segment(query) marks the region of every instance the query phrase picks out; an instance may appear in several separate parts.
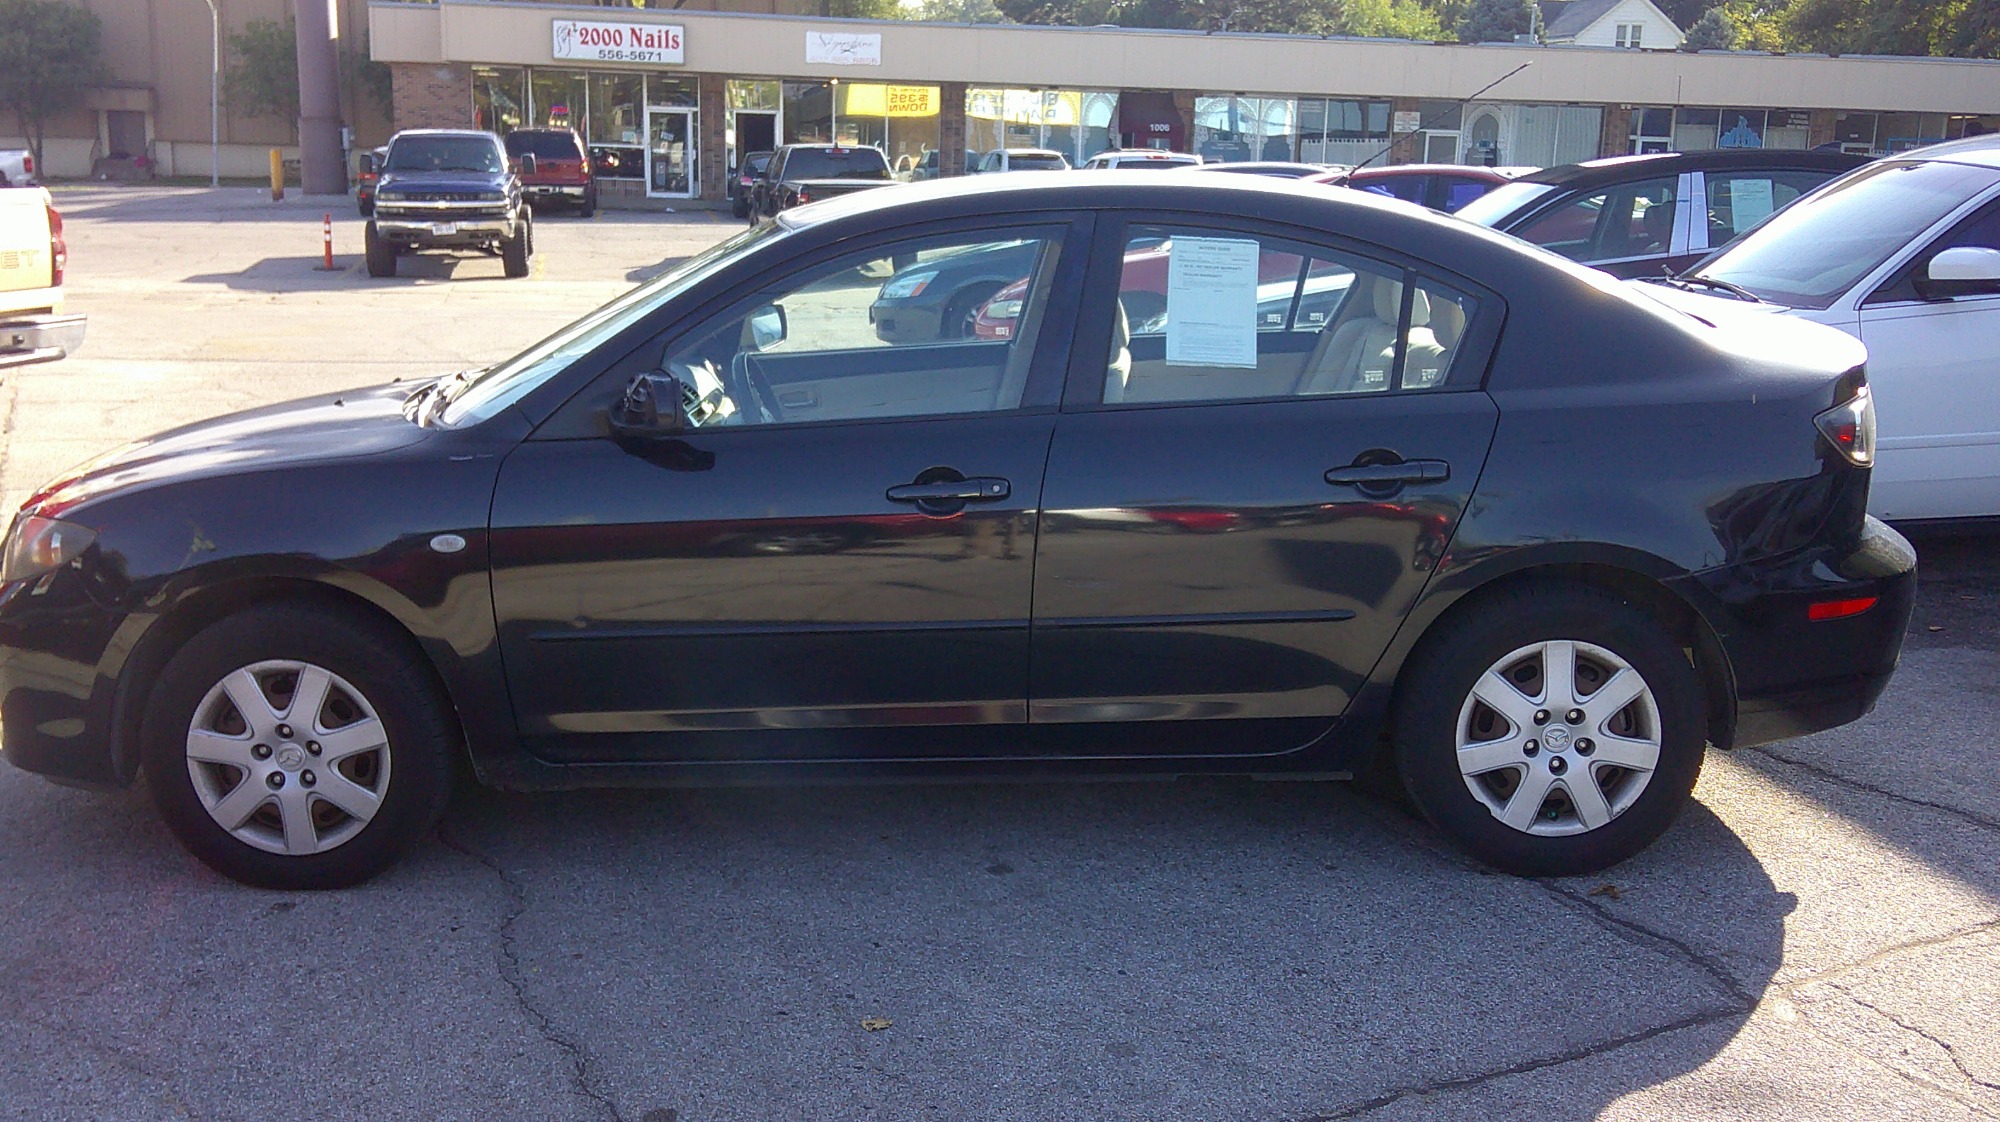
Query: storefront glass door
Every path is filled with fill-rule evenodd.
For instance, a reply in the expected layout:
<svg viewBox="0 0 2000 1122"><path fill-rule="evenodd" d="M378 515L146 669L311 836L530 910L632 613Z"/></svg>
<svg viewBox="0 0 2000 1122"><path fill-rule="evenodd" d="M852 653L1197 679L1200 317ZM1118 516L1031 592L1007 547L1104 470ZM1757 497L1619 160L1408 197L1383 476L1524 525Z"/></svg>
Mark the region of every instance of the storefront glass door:
<svg viewBox="0 0 2000 1122"><path fill-rule="evenodd" d="M649 108L647 112L647 173L648 195L655 197L694 197L699 189L697 166L695 111L688 109Z"/></svg>

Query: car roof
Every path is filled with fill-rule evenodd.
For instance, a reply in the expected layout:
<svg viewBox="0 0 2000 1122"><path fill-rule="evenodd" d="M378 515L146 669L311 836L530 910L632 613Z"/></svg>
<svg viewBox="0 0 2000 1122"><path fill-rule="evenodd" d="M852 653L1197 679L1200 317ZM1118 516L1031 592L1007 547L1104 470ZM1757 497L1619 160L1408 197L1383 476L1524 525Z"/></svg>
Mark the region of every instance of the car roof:
<svg viewBox="0 0 2000 1122"><path fill-rule="evenodd" d="M524 126L509 130L507 136L522 133L576 134L576 130L572 127L562 126Z"/></svg>
<svg viewBox="0 0 2000 1122"><path fill-rule="evenodd" d="M1187 153L1156 149L1116 149L1101 152L1091 156L1092 160L1130 159L1141 160L1163 160L1196 161L1199 157L1191 153Z"/></svg>
<svg viewBox="0 0 2000 1122"><path fill-rule="evenodd" d="M487 130L420 128L400 130L391 137L391 141L406 137L452 137L483 138L497 141L501 138L496 134Z"/></svg>
<svg viewBox="0 0 2000 1122"><path fill-rule="evenodd" d="M1624 182L1645 176L1677 174L1695 170L1732 170L1774 168L1799 168L1840 172L1868 163L1871 157L1820 149L1719 149L1685 153L1665 153L1614 157L1552 167L1520 177L1515 181L1563 187L1585 187Z"/></svg>
<svg viewBox="0 0 2000 1122"><path fill-rule="evenodd" d="M1430 164L1410 164L1356 169L1348 173L1349 178L1370 180L1422 175L1453 174L1488 179L1493 182L1507 182L1537 170L1530 168L1492 167L1481 165L1469 165L1434 163Z"/></svg>
<svg viewBox="0 0 2000 1122"><path fill-rule="evenodd" d="M1987 134L1928 146L1895 154L1892 158L1898 160L1940 160L2000 169L2000 134Z"/></svg>
<svg viewBox="0 0 2000 1122"><path fill-rule="evenodd" d="M1024 148L1008 148L1004 150L1009 156L1023 155L1046 156L1063 156L1059 151L1042 148L1026 147Z"/></svg>

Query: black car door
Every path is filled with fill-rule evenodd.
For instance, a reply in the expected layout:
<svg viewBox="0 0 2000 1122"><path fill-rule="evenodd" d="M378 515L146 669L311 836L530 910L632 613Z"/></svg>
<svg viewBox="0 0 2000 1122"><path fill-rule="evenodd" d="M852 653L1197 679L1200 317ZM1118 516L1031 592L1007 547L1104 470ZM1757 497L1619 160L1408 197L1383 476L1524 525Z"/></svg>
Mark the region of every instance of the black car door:
<svg viewBox="0 0 2000 1122"><path fill-rule="evenodd" d="M513 705L530 751L552 761L832 760L962 754L973 742L1017 740L1026 705L1028 624L1038 500L1087 239L1088 220L1054 219L891 236L826 248L711 305L717 309L666 329L610 369L510 456L501 471L493 511L494 600ZM904 345L879 338L867 315L899 257L933 262L1005 238L1032 244L1018 334ZM629 374L658 367L685 384L686 431L668 441L606 435L603 415Z"/></svg>
<svg viewBox="0 0 2000 1122"><path fill-rule="evenodd" d="M1503 311L1497 296L1378 250L1341 246L1244 222L1162 216L1100 231L1096 267L1048 466L1035 578L1030 713L1038 738L1062 751L1095 754L1212 754L1271 751L1303 745L1330 728L1374 665L1441 557L1482 468L1497 412L1478 384ZM1140 322L1126 311L1163 278L1165 311Z"/></svg>

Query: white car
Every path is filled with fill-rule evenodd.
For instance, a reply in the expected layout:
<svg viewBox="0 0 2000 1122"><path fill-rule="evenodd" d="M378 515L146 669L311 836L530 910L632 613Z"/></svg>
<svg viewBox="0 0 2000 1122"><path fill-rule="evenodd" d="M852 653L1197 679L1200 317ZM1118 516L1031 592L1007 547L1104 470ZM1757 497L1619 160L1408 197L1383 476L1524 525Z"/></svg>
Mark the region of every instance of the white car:
<svg viewBox="0 0 2000 1122"><path fill-rule="evenodd" d="M1198 155L1156 149L1136 148L1107 150L1094 155L1081 166L1083 170L1167 169L1203 164L1203 159Z"/></svg>
<svg viewBox="0 0 2000 1122"><path fill-rule="evenodd" d="M1867 375L1878 417L1877 464L1873 473L1869 511L1884 520L1923 521L2000 517L2000 135L1944 143L1876 161L1834 180L1766 220L1725 251L1698 266L1686 280L1756 298L1774 310L1839 328L1860 339L1868 348Z"/></svg>
<svg viewBox="0 0 2000 1122"><path fill-rule="evenodd" d="M977 165L967 169L972 174L984 174L1028 170L1052 171L1069 170L1071 166L1066 156L1053 150L1032 148L1009 148L995 150L985 154Z"/></svg>

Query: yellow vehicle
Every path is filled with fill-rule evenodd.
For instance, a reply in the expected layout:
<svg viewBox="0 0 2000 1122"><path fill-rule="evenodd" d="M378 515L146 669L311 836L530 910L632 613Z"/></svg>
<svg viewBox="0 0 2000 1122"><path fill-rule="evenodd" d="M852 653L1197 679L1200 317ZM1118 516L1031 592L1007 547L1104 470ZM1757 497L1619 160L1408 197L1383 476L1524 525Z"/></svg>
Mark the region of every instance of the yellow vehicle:
<svg viewBox="0 0 2000 1122"><path fill-rule="evenodd" d="M63 281L67 255L61 219L47 190L39 187L0 188L0 369L63 358L82 346L86 326L83 314L63 314Z"/></svg>

